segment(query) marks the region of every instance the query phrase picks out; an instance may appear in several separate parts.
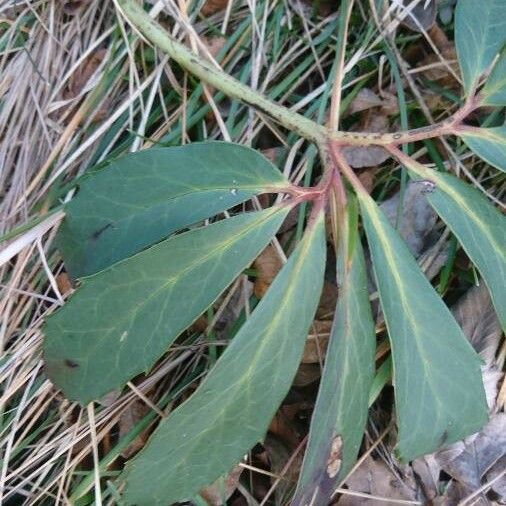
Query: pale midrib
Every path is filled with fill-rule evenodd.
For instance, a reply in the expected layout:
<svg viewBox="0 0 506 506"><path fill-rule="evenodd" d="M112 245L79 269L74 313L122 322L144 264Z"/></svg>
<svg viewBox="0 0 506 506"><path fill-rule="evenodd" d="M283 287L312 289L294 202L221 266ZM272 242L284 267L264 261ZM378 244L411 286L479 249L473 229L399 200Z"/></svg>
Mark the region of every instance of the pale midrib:
<svg viewBox="0 0 506 506"><path fill-rule="evenodd" d="M132 210L131 212L124 215L119 219L114 222L116 224L129 219L140 212L146 211L153 207L163 204L168 204L175 200L191 195L199 193L204 195L216 191L229 191L233 190L242 191L255 191L259 193L266 191L271 188L281 188L289 183L284 181L280 181L276 183L260 185L221 185L214 187L207 186L204 188L195 187L187 191L179 193L163 199L155 199L149 205L143 206L134 206L125 202L119 201L115 201L90 189L89 191L93 193L96 197L104 198L117 205L123 206Z"/></svg>
<svg viewBox="0 0 506 506"><path fill-rule="evenodd" d="M427 365L429 361L425 351L421 346L418 326L415 322L408 303L400 274L396 267L395 258L389 243L385 239L382 233L382 226L375 209L371 204L369 195L365 196L359 195L369 211L368 215L373 223L377 232L377 236L382 245L385 256L390 267L389 269L393 276L394 281L397 287L402 307L406 315L413 330L414 342L421 359L420 362L423 369L426 373L428 383L433 394L433 398L438 406L442 407L441 401L437 395L437 386L433 384L430 374L427 373ZM392 354L394 354L394 347L392 347ZM393 363L395 366L395 359Z"/></svg>
<svg viewBox="0 0 506 506"><path fill-rule="evenodd" d="M206 261L220 252L226 250L245 236L253 229L260 226L270 219L277 213L282 211L282 209L275 209L260 220L258 218L248 226L243 229L237 234L227 241L221 243L215 248L211 250L207 255L200 257L180 271L176 275L171 277L149 296L141 301L141 303L133 307L123 319L121 319L121 323L111 328L109 332L101 334L101 338L97 339L94 346L88 348L88 353L84 356L89 358L104 339L109 339L112 333L117 332L118 328L123 327L125 322L133 322L139 313L151 300L169 287L174 284L183 276L198 265ZM125 339L122 345L128 341Z"/></svg>
<svg viewBox="0 0 506 506"><path fill-rule="evenodd" d="M234 391L244 391L244 385L249 384L255 370L264 353L266 346L272 343L272 337L277 331L279 322L283 315L282 314L287 305L292 302L292 296L298 284L293 281L299 276L311 245L314 237L314 232L312 231L311 235L307 236L300 252L297 261L293 266L288 281L288 288L284 297L274 317L268 324L262 333L263 337L259 345L256 349L248 367L234 384ZM212 418L212 422L208 420L208 428L194 435L194 437L185 441L185 445L198 445L200 440L204 439L205 434L218 424L221 419L227 414L231 406L235 401L234 395L227 395L225 402L220 403L220 409L218 409ZM226 362L220 366L220 371L212 371L199 388L200 392L204 391L219 373L226 366ZM187 404L186 410L190 409L191 404ZM246 332L245 327L241 328L242 333ZM240 336L239 334L235 337L236 341ZM315 230L319 224L318 222L314 227ZM197 404L196 399L192 404ZM203 395L196 392L196 395Z"/></svg>

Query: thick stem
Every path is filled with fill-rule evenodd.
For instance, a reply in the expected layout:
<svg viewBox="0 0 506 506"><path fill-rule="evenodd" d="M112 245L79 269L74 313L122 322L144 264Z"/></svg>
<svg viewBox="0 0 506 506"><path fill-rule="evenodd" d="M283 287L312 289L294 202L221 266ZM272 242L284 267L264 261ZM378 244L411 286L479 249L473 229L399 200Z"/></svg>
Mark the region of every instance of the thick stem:
<svg viewBox="0 0 506 506"><path fill-rule="evenodd" d="M342 132L329 132L329 138L334 144L345 145L377 145L384 146L404 144L445 135L455 135L463 128L462 121L473 111L480 105L476 97L470 97L463 106L454 115L447 119L435 124L410 130L391 133Z"/></svg>
<svg viewBox="0 0 506 506"><path fill-rule="evenodd" d="M321 141L324 137L326 132L325 128L299 114L272 102L213 65L196 55L182 44L172 39L166 31L146 13L135 0L116 0L117 4L128 21L145 37L152 43L160 48L189 72L229 96L238 99L260 111L286 128L297 133L306 139L316 142Z"/></svg>
<svg viewBox="0 0 506 506"><path fill-rule="evenodd" d="M238 99L260 111L289 130L297 133L301 136L320 145L329 140L333 145L379 145L383 146L403 144L444 135L455 134L465 117L479 105L475 96L471 97L461 109L452 117L440 123L408 131L393 133L373 133L332 131L303 116L273 102L258 93L192 52L182 44L176 41L137 4L136 0L114 0L132 26L151 42L170 56L189 72L231 97Z"/></svg>

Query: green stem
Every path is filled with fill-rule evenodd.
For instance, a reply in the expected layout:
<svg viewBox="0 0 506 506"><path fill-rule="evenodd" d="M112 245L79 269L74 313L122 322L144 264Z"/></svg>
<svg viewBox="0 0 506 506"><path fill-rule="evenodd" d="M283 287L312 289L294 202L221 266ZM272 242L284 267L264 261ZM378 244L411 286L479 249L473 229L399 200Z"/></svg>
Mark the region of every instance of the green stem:
<svg viewBox="0 0 506 506"><path fill-rule="evenodd" d="M384 146L395 145L422 140L443 135L455 134L462 121L478 104L475 97L471 97L461 109L452 117L440 123L408 131L393 133L372 133L332 131L301 115L273 102L192 52L182 44L172 39L168 33L155 21L151 18L135 0L114 0L132 26L151 42L171 57L190 73L231 97L240 100L256 109L291 131L295 132L305 138L320 145L328 140L334 145L379 145Z"/></svg>
<svg viewBox="0 0 506 506"><path fill-rule="evenodd" d="M238 99L253 107L288 129L297 133L308 140L315 142L321 141L326 136L326 129L313 121L280 105L274 103L205 60L196 55L180 43L171 38L167 32L155 21L151 18L135 0L116 0L117 4L128 21L147 39L166 53L190 73L223 92L230 97Z"/></svg>

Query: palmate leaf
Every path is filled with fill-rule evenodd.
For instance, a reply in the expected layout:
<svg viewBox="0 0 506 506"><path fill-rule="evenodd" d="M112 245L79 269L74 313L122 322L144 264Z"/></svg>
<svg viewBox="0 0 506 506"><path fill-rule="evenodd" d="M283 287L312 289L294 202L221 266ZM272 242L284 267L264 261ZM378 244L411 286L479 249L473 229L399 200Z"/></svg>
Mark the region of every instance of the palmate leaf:
<svg viewBox="0 0 506 506"><path fill-rule="evenodd" d="M308 330L313 319L322 287L326 251L323 214L320 214L279 274L265 296L223 354L197 391L159 426L147 445L127 468L125 499L127 504L144 505L166 505L189 498L201 488L229 470L265 433L272 417L288 390L300 361Z"/></svg>
<svg viewBox="0 0 506 506"><path fill-rule="evenodd" d="M470 93L476 85L481 74L486 71L493 62L494 58L506 42L506 2L502 0L458 0L455 15L455 38L457 54L466 93Z"/></svg>
<svg viewBox="0 0 506 506"><path fill-rule="evenodd" d="M277 230L289 211L289 206L242 215L172 237L93 276L84 279L83 284L64 306L47 319L45 327L44 355L47 373L54 383L62 389L67 397L85 404L111 390L122 386L135 375L148 370L174 339L206 309L233 280L265 247Z"/></svg>
<svg viewBox="0 0 506 506"><path fill-rule="evenodd" d="M459 134L472 151L490 164L499 169L506 172L506 126L502 126L491 128L471 128L467 127L463 132Z"/></svg>
<svg viewBox="0 0 506 506"><path fill-rule="evenodd" d="M78 195L66 205L66 217L58 235L57 244L63 256L67 270L75 277L90 275L151 245L177 230L214 215L269 189L278 188L287 184L282 175L267 159L252 149L236 144L220 142L203 142L177 147L149 149L126 156L113 162L106 168L84 179L80 185Z"/></svg>
<svg viewBox="0 0 506 506"><path fill-rule="evenodd" d="M360 202L382 308L384 313L392 349L396 412L399 435L396 449L400 458L406 461L434 451L441 446L461 439L478 430L487 420L487 409L480 369L480 360L466 339L449 311L421 271L406 246L374 202L368 195L360 194Z"/></svg>
<svg viewBox="0 0 506 506"><path fill-rule="evenodd" d="M506 105L506 49L504 49L480 93L481 98L480 103L484 105L499 106Z"/></svg>
<svg viewBox="0 0 506 506"><path fill-rule="evenodd" d="M336 487L350 470L358 454L367 418L369 394L373 378L376 340L369 299L363 254L361 244L358 240L351 254L351 264L345 273L342 254L337 266L340 289L338 301L315 408L311 422L309 440L297 489L292 505L300 505L327 506Z"/></svg>
<svg viewBox="0 0 506 506"><path fill-rule="evenodd" d="M469 257L478 268L485 281L490 292L493 303L504 330L506 330L506 291L504 287L506 276L506 219L498 210L493 207L479 191L452 175L438 172L431 171L430 176L431 180L437 184L435 190L427 196L430 203L456 236Z"/></svg>

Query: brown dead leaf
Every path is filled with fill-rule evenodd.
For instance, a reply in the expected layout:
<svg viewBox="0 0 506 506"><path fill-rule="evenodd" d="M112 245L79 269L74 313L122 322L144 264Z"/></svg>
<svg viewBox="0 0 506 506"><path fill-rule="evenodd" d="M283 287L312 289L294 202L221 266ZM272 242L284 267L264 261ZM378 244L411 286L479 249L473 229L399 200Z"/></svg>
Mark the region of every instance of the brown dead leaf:
<svg viewBox="0 0 506 506"><path fill-rule="evenodd" d="M72 1L68 1L64 2L63 7L63 11L68 15L73 15L77 14L80 10L88 4L90 4L90 0L70 0Z"/></svg>
<svg viewBox="0 0 506 506"><path fill-rule="evenodd" d="M388 499L412 500L416 500L417 485L413 475L409 467L404 468L403 482L381 461L374 460L369 456L348 479L345 483L351 491L360 492L385 498L385 501L375 500L373 502L375 506L388 506L392 503ZM349 495L344 495L337 502L338 506L371 506L371 500L366 498L356 497Z"/></svg>
<svg viewBox="0 0 506 506"><path fill-rule="evenodd" d="M294 378L293 385L297 387L304 387L309 385L313 383L319 379L321 375L321 369L319 365L320 364L301 363Z"/></svg>
<svg viewBox="0 0 506 506"><path fill-rule="evenodd" d="M443 65L437 54L431 50L428 54L418 62L417 66L424 67L429 67L423 73L428 80L434 81L443 86L450 88L455 88L460 86L454 75L449 70L447 66ZM459 76L459 70L455 48L453 44L447 37L444 31L436 24L429 30L428 34L431 39L440 52L442 57L455 74Z"/></svg>
<svg viewBox="0 0 506 506"><path fill-rule="evenodd" d="M324 281L322 292L317 310L315 317L317 320L324 321L332 319L334 314L337 302L338 296L338 288L335 284L328 281Z"/></svg>
<svg viewBox="0 0 506 506"><path fill-rule="evenodd" d="M85 87L89 80L97 70L106 55L107 50L102 48L94 51L90 54L74 72L70 77L66 88L63 92L64 99L69 99L77 97Z"/></svg>
<svg viewBox="0 0 506 506"><path fill-rule="evenodd" d="M220 11L225 9L227 5L229 0L206 0L200 11L202 15L206 16L210 16Z"/></svg>
<svg viewBox="0 0 506 506"><path fill-rule="evenodd" d="M69 276L66 272L62 272L56 276L56 283L59 291L62 296L69 294L73 291L73 288L72 283Z"/></svg>
<svg viewBox="0 0 506 506"><path fill-rule="evenodd" d="M410 9L409 13L403 20L401 24L411 30L419 33L432 27L435 23L437 11L437 5L436 0L422 0L411 9ZM403 0L404 7L407 7L413 0Z"/></svg>
<svg viewBox="0 0 506 506"><path fill-rule="evenodd" d="M261 298L263 297L276 276L283 266L283 263L272 245L268 245L260 254L255 261L253 265L257 272L257 276L254 283L254 293L256 297Z"/></svg>
<svg viewBox="0 0 506 506"><path fill-rule="evenodd" d="M121 415L118 422L119 428L119 439L125 436L148 412L150 408L141 400L136 400L125 409ZM147 429L140 434L122 451L121 455L125 458L130 458L143 448L148 438L151 429Z"/></svg>
<svg viewBox="0 0 506 506"><path fill-rule="evenodd" d="M346 113L351 114L357 113L375 107L381 107L383 104L383 100L375 93L371 89L367 88L362 88L357 94L355 98L352 101Z"/></svg>
<svg viewBox="0 0 506 506"><path fill-rule="evenodd" d="M363 186L369 194L373 190L374 186L374 182L375 176L378 170L378 167L372 167L365 170L359 172L358 177Z"/></svg>
<svg viewBox="0 0 506 506"><path fill-rule="evenodd" d="M279 439L283 441L291 448L296 448L300 442L300 435L295 418L300 410L300 404L283 404L277 411L269 426L268 432L274 435Z"/></svg>
<svg viewBox="0 0 506 506"><path fill-rule="evenodd" d="M437 216L428 202L425 194L423 185L417 182L410 182L407 186L403 196L401 222L399 228L400 234L405 241L412 254L417 258L424 249L426 239L436 223ZM389 199L383 202L380 206L390 222L395 225L397 218L398 207L399 205L400 193L397 193Z"/></svg>
<svg viewBox="0 0 506 506"><path fill-rule="evenodd" d="M435 457L442 469L448 474L474 491L481 486L483 477L496 463L506 455L506 413L500 413L492 416L489 422L479 434L449 447L436 453Z"/></svg>
<svg viewBox="0 0 506 506"><path fill-rule="evenodd" d="M501 326L495 311L486 284L482 283L479 286L471 288L455 305L452 309L453 315L461 327L464 333L476 351L484 360L486 364L490 365L494 360L500 341L502 334Z"/></svg>
<svg viewBox="0 0 506 506"><path fill-rule="evenodd" d="M361 147L350 146L342 148L342 151L349 165L354 168L360 168L377 166L387 160L390 156L386 150L379 146L373 146ZM388 131L389 122L388 118L385 114L381 114L377 109L373 108L363 112L361 122L357 130L360 131L380 133Z"/></svg>
<svg viewBox="0 0 506 506"><path fill-rule="evenodd" d="M271 502L274 504L289 504L288 497L292 495L294 490L301 467L304 453L303 451L299 451L294 455L296 449L287 447L285 442L269 434L265 440L264 446L268 454L272 472L277 475L282 475L284 479L280 480L275 490L275 500ZM276 478L272 478L274 481Z"/></svg>
<svg viewBox="0 0 506 506"><path fill-rule="evenodd" d="M305 345L302 359L302 363L313 364L318 364L324 358L328 344L331 329L332 325L332 321L323 321L315 320L312 325Z"/></svg>
<svg viewBox="0 0 506 506"><path fill-rule="evenodd" d="M216 58L218 54L224 46L226 41L226 38L222 36L203 36L201 39L208 50L213 57Z"/></svg>
<svg viewBox="0 0 506 506"><path fill-rule="evenodd" d="M227 503L226 502L235 491L239 482L240 476L244 468L238 465L232 469L223 482L222 477L212 484L200 490L199 494L209 506L220 506Z"/></svg>

